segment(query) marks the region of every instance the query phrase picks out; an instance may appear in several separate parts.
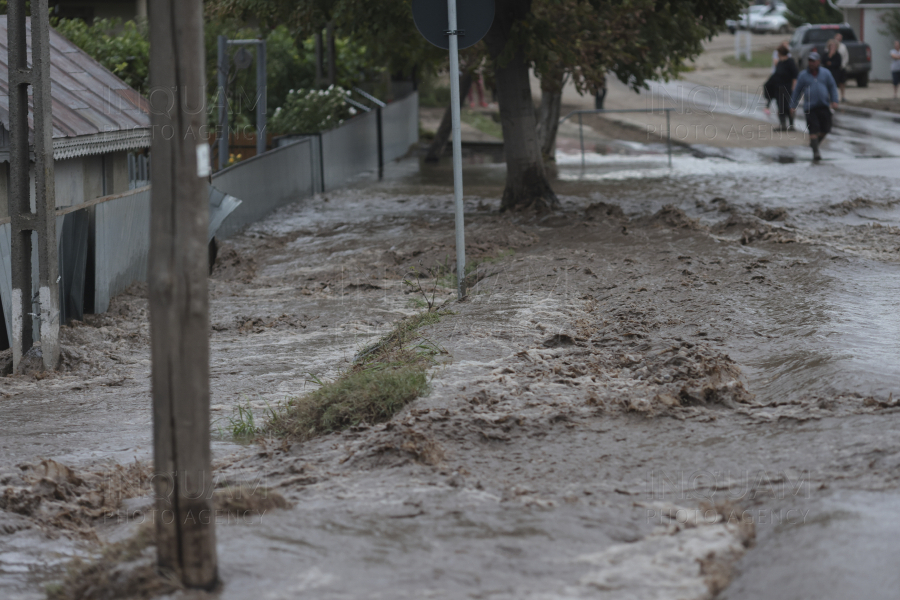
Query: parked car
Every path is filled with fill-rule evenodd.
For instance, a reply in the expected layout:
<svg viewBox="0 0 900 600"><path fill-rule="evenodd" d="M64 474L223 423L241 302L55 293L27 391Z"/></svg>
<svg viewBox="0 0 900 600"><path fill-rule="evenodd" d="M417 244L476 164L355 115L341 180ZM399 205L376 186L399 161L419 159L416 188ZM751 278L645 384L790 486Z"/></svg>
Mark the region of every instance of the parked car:
<svg viewBox="0 0 900 600"><path fill-rule="evenodd" d="M740 18L725 21L730 33L734 34L738 29L749 30L759 33L786 33L790 31L791 27L786 15L789 11L786 5L780 2L776 2L769 4L758 4L750 6L746 11L742 12Z"/></svg>
<svg viewBox="0 0 900 600"><path fill-rule="evenodd" d="M738 29L748 29L747 22L752 22L755 17L766 11L769 7L765 5L751 5L747 11L743 11L739 19L730 19L726 21L726 26L733 35Z"/></svg>
<svg viewBox="0 0 900 600"><path fill-rule="evenodd" d="M807 68L807 58L810 52L814 50L821 54L825 52L827 42L840 32L849 53L849 65L845 69L848 79L855 79L859 87L867 87L872 66L870 45L860 42L848 23L842 24L806 24L798 27L791 39L789 46L792 55L798 63L801 70Z"/></svg>
<svg viewBox="0 0 900 600"><path fill-rule="evenodd" d="M774 3L761 13L753 16L749 23L750 29L757 33L770 33L785 34L791 31L792 28L787 16L790 12L786 5L779 3Z"/></svg>

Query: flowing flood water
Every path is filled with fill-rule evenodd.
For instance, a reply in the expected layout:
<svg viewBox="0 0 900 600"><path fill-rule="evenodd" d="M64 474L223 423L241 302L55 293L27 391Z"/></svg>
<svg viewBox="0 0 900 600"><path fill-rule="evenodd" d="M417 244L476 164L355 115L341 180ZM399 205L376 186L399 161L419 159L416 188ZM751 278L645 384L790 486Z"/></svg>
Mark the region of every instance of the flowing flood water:
<svg viewBox="0 0 900 600"><path fill-rule="evenodd" d="M261 423L269 409L334 377L399 318L422 310L403 279L443 264L454 254L449 166L422 167L413 159L392 166L384 183L367 182L286 208L223 245L211 283L212 388L217 475L229 482L251 481L283 494L292 507L219 524L217 531L222 587L217 598L713 598L895 598L899 580L888 562L896 528L890 518L900 507L900 310L900 182L884 175L853 176L855 157L823 166L780 164L758 154L740 161L677 152L670 170L662 147L631 144L612 156L560 156L557 183L564 214L530 221L498 213L504 166L473 160L466 168L467 247L479 280L466 303L453 302L453 289L437 286L435 294L452 311L422 334L442 352L432 373L431 391L385 424L363 426L303 443L236 443L229 434L235 407L247 407ZM111 313L65 329L67 372L48 379L7 378L1 381L0 485L24 488L21 464L51 459L83 472L113 461L123 464L151 458L146 300L140 286L115 301ZM0 511L0 596L20 599L43 598L42 585L60 577L68 556L95 556L97 545L85 536L62 530L45 513ZM127 500L130 511L96 526L102 540L120 539L134 530L151 499ZM43 505L53 511L65 502L48 498Z"/></svg>

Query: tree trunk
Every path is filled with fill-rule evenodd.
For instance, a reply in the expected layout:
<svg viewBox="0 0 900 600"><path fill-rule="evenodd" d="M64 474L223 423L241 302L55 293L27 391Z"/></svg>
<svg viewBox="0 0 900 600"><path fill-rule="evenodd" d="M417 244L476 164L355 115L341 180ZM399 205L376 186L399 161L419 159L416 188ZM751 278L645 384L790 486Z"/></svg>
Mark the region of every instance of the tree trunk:
<svg viewBox="0 0 900 600"><path fill-rule="evenodd" d="M558 129L561 110L561 91L542 91L542 100L540 108L537 127L538 127L538 138L542 156L544 161L550 162L555 161L555 156L556 140Z"/></svg>
<svg viewBox="0 0 900 600"><path fill-rule="evenodd" d="M531 0L497 0L495 20L485 40L494 63L507 169L507 179L500 210L533 210L537 212L548 212L559 207L559 202L547 179L538 140L534 103L532 99L528 65L522 49L518 48L512 53L504 53L514 22L526 18L531 9Z"/></svg>
<svg viewBox="0 0 900 600"><path fill-rule="evenodd" d="M438 162L443 154L451 135L452 123L452 118L451 107L448 106L443 116L439 127L425 157L425 162ZM473 80L473 75L472 71L464 71L460 77L460 102L461 106L465 106L465 100L469 93Z"/></svg>

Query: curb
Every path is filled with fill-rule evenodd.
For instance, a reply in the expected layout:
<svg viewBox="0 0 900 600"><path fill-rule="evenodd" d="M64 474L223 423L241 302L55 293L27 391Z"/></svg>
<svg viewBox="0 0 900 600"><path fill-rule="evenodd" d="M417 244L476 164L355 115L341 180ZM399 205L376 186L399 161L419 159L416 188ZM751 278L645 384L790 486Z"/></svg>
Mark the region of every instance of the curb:
<svg viewBox="0 0 900 600"><path fill-rule="evenodd" d="M900 123L900 113L895 113L891 112L843 104L841 104L838 110L856 116L882 120L896 123Z"/></svg>

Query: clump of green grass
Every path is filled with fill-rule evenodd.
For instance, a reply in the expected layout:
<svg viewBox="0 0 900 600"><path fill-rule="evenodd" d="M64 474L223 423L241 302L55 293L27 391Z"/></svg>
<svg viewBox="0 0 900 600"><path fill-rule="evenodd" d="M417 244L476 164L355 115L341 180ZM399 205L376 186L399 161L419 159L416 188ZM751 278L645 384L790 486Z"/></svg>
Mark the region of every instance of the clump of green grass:
<svg viewBox="0 0 900 600"><path fill-rule="evenodd" d="M289 400L268 426L270 431L280 436L305 439L321 434L338 431L365 423L376 423L388 420L397 412L424 393L428 386L426 370L418 364L408 366L348 372L336 380L301 398Z"/></svg>
<svg viewBox="0 0 900 600"><path fill-rule="evenodd" d="M290 399L271 414L265 431L278 436L305 440L319 435L338 431L363 424L372 424L386 421L408 404L426 392L428 388L427 370L434 362L434 357L443 351L434 344L422 339L419 330L440 320L442 314L438 312L424 312L404 319L397 323L392 331L376 343L361 350L350 369L331 382L318 381L320 388L302 397Z"/></svg>
<svg viewBox="0 0 900 600"><path fill-rule="evenodd" d="M228 418L228 428L234 438L250 438L255 436L259 433L259 429L256 424L249 402L246 406L238 405L234 407L232 416Z"/></svg>

